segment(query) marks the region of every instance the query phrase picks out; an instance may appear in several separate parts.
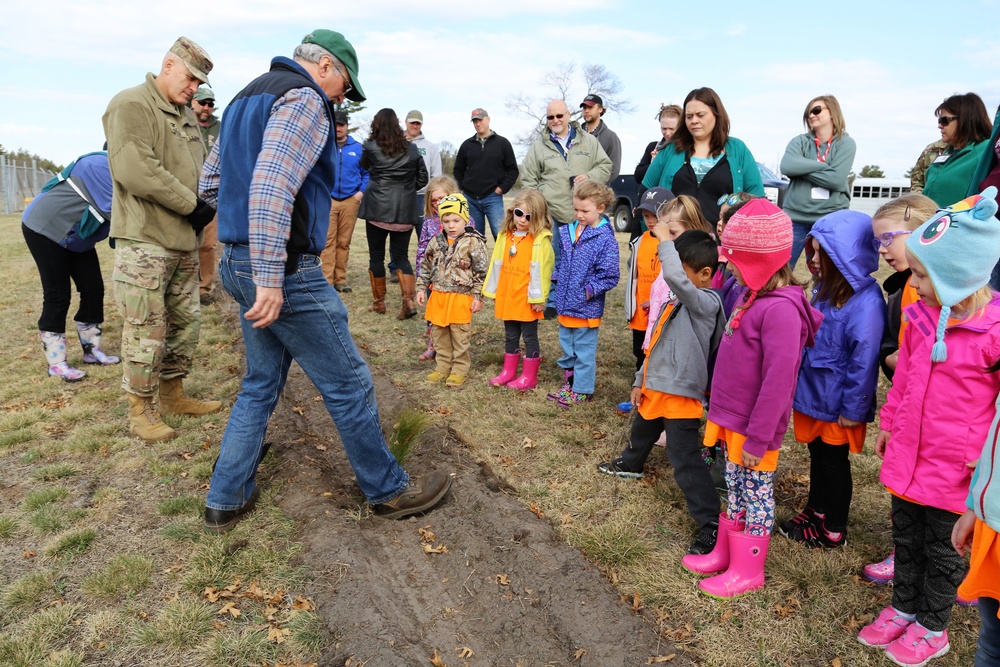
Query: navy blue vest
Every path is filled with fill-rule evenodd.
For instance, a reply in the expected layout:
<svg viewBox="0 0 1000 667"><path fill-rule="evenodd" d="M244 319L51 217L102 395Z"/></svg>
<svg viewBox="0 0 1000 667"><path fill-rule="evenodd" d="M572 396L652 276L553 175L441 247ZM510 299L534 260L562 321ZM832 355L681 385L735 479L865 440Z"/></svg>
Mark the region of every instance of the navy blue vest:
<svg viewBox="0 0 1000 667"><path fill-rule="evenodd" d="M250 83L233 99L224 112L219 139L220 160L219 207L218 214L219 240L225 243L249 244L249 206L250 188L254 167L262 146L264 133L273 104L291 89L310 87L326 100L325 94L302 67L289 58L277 57L272 60L270 70ZM330 194L336 183L334 127L332 109L327 102L326 110L330 131L319 159L295 195L291 219L291 230L287 244L288 258L285 271L286 275L297 270L298 256L303 253L319 255L326 243L331 203Z"/></svg>

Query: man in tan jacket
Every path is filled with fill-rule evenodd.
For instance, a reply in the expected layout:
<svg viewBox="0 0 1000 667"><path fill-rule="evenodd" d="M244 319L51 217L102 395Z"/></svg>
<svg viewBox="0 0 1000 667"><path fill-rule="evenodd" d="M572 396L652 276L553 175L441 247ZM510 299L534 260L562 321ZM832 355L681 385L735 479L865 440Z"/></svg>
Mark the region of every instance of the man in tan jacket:
<svg viewBox="0 0 1000 667"><path fill-rule="evenodd" d="M123 317L122 345L123 385L129 399L130 433L150 442L174 438L177 433L163 422L159 414L206 414L221 409L220 401L199 401L183 395L182 382L190 370L199 334L200 321L198 248L200 232L214 217L214 210L196 196L198 180L206 156L198 124L187 105L201 83L205 83L213 64L206 52L191 40L181 36L164 56L159 75L148 73L144 84L122 91L111 100L103 118L113 185L112 237L115 243L114 293Z"/></svg>

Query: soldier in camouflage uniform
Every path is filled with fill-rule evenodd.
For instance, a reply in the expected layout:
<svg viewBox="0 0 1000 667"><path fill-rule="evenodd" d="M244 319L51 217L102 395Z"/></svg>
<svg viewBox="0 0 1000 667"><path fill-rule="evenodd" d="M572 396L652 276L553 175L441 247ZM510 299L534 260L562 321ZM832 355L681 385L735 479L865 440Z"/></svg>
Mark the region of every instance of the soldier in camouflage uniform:
<svg viewBox="0 0 1000 667"><path fill-rule="evenodd" d="M195 43L181 36L164 57L159 75L148 73L142 85L122 91L112 99L103 118L113 184L113 213L110 234L116 244L113 280L115 298L123 315L122 347L123 385L129 400L130 433L148 441L168 440L177 434L159 418L161 414L204 414L221 409L220 401L199 401L183 395L182 380L190 370L199 335L198 254L200 232L213 219L214 209L196 196L198 180L206 154L197 122L187 105L213 66L208 54Z"/></svg>
<svg viewBox="0 0 1000 667"><path fill-rule="evenodd" d="M948 145L942 140L938 140L925 147L913 168L910 170L911 192L915 194L921 193L926 181L926 173L928 168L944 151Z"/></svg>

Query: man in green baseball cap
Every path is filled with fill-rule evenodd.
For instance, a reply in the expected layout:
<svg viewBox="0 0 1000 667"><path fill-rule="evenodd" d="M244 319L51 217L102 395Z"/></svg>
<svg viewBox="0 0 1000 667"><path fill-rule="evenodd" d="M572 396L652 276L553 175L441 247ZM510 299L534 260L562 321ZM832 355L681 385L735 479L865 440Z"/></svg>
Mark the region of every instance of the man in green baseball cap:
<svg viewBox="0 0 1000 667"><path fill-rule="evenodd" d="M289 363L294 359L316 385L335 424L358 484L377 516L400 518L429 511L446 496L452 480L443 470L410 477L391 454L382 433L371 374L351 337L346 306L324 275L321 257L328 237L332 198L341 176L335 131L337 118L331 102L366 99L357 80L357 57L351 44L339 33L316 29L295 48L292 58L275 56L268 71L251 82L228 103L220 136L203 168L198 191L218 208L219 240L226 244L219 266L224 286L240 307L247 370L224 433L206 499L204 529L215 534L227 531L254 509L259 495L256 478L269 418L284 387Z"/></svg>

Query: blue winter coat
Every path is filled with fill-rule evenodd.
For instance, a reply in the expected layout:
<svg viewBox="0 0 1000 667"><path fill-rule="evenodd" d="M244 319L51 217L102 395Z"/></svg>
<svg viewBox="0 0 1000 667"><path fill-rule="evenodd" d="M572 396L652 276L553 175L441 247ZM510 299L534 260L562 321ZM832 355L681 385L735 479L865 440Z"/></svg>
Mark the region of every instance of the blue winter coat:
<svg viewBox="0 0 1000 667"><path fill-rule="evenodd" d="M559 314L584 319L601 318L604 312L605 294L617 285L620 273L618 244L614 231L607 219L603 218L597 226L585 226L575 245L570 238L570 225L561 226L557 233L561 245L552 280L555 307Z"/></svg>
<svg viewBox="0 0 1000 667"><path fill-rule="evenodd" d="M874 416L879 363L878 359L885 318L885 302L879 285L871 275L878 267L878 255L873 246L873 234L870 216L857 211L842 210L820 218L810 232L854 289L854 293L841 309L813 297L813 305L825 315L812 348L805 348L793 404L795 410L822 421L836 422L840 415L856 421L871 422Z"/></svg>

